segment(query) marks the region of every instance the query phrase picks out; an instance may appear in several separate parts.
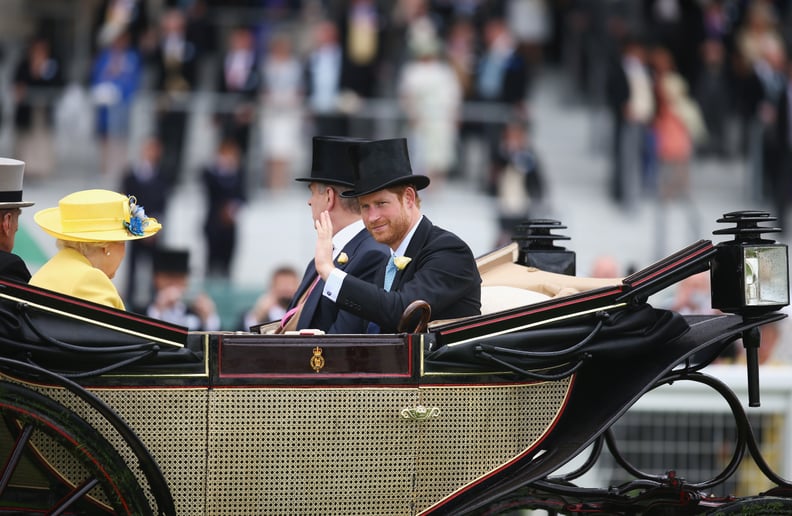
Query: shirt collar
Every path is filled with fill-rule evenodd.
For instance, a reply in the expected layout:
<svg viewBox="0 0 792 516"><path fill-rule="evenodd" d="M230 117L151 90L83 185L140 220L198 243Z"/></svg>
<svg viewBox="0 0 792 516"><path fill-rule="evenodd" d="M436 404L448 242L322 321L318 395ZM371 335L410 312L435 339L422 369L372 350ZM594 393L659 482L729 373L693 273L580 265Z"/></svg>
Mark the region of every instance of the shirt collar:
<svg viewBox="0 0 792 516"><path fill-rule="evenodd" d="M344 248L361 230L365 229L364 223L360 220L357 220L338 231L333 237L332 240L334 248L333 253L333 259L335 260L340 253Z"/></svg>

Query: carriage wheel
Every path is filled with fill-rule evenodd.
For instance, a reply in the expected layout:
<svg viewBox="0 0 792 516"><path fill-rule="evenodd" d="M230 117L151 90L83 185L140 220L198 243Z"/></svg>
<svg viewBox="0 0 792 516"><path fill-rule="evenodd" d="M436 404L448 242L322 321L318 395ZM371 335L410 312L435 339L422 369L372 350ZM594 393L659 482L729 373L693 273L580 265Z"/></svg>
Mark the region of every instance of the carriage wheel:
<svg viewBox="0 0 792 516"><path fill-rule="evenodd" d="M716 509L706 513L709 516L732 515L746 515L779 516L792 514L792 499L780 497L766 496L757 496L755 497L749 497L726 504Z"/></svg>
<svg viewBox="0 0 792 516"><path fill-rule="evenodd" d="M109 442L79 416L64 406L30 389L7 382L0 382L0 409L7 431L0 443L0 512L26 510L44 510L48 514L89 514L152 515L151 508L135 476Z"/></svg>

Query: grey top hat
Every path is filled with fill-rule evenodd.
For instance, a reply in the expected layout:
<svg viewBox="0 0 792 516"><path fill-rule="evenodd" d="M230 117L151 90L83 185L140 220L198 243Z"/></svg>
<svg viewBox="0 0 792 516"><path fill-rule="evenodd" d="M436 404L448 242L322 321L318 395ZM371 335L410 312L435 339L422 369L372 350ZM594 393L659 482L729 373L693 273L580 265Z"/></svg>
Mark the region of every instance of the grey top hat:
<svg viewBox="0 0 792 516"><path fill-rule="evenodd" d="M310 176L296 178L295 181L314 182L353 187L355 179L355 173L349 150L353 146L370 140L359 138L335 136L314 136L313 141L312 163Z"/></svg>
<svg viewBox="0 0 792 516"><path fill-rule="evenodd" d="M427 187L430 182L429 177L412 173L408 152L407 141L404 137L395 139L379 140L355 145L350 151L356 174L356 180L352 190L341 192L341 197L357 197L369 194L389 187L407 184L413 185L417 191Z"/></svg>
<svg viewBox="0 0 792 516"><path fill-rule="evenodd" d="M0 157L0 209L9 209L33 206L34 202L26 202L22 200L23 182L23 178L25 163L15 159Z"/></svg>

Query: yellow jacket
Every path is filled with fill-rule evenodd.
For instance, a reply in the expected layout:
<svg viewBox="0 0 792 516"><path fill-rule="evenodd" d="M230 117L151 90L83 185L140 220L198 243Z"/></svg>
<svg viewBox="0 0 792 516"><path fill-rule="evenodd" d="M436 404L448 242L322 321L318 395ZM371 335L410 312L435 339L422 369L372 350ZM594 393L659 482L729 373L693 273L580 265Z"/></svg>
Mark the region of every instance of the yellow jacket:
<svg viewBox="0 0 792 516"><path fill-rule="evenodd" d="M76 250L69 248L62 249L38 270L31 279L29 284L123 310L125 306L115 286L104 272L92 266L88 259Z"/></svg>

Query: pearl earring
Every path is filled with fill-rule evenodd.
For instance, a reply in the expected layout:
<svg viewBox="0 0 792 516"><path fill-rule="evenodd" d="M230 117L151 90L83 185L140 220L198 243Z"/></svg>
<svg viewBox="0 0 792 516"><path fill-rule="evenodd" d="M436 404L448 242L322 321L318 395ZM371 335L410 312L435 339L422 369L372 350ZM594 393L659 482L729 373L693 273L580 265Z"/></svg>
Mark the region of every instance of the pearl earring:
<svg viewBox="0 0 792 516"><path fill-rule="evenodd" d="M106 254L108 256L110 256L111 252L110 254L110 251L107 251Z"/></svg>

